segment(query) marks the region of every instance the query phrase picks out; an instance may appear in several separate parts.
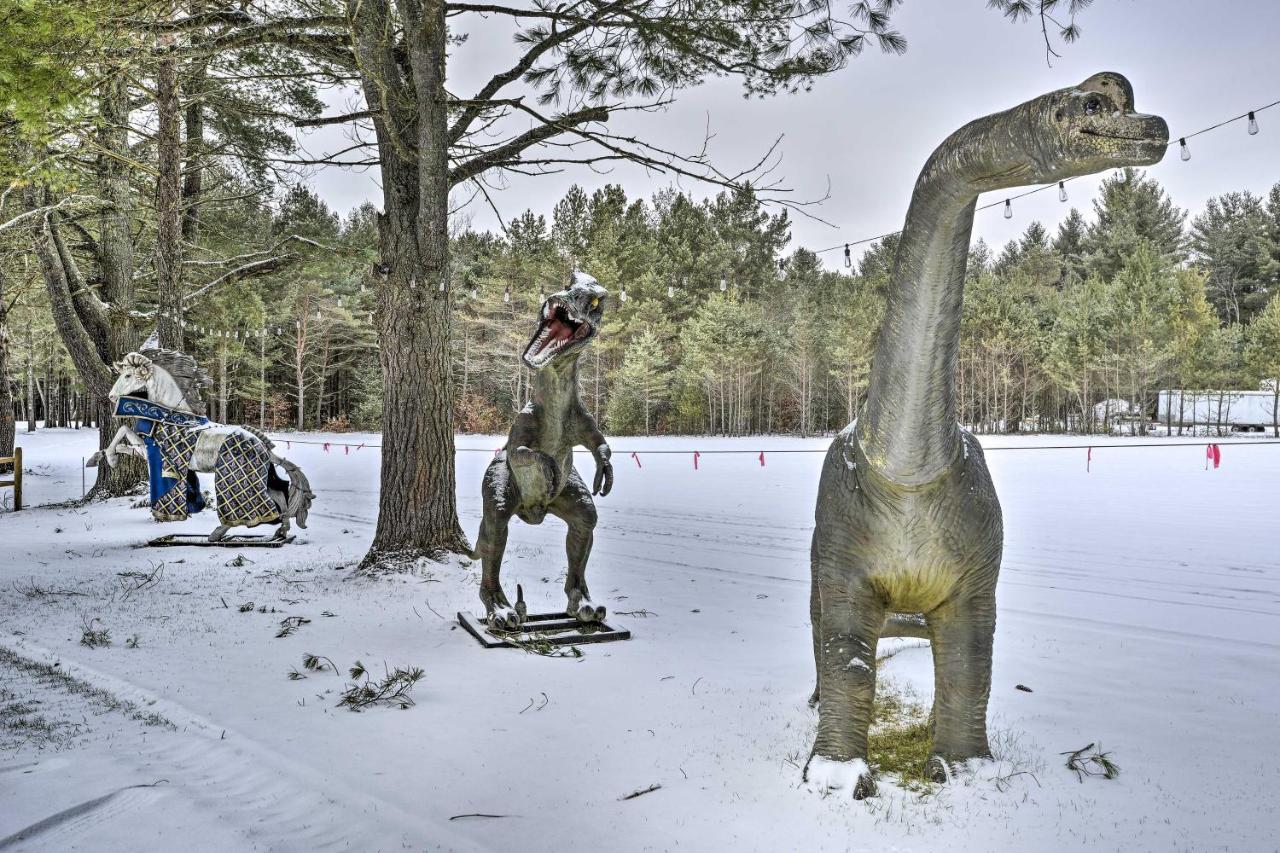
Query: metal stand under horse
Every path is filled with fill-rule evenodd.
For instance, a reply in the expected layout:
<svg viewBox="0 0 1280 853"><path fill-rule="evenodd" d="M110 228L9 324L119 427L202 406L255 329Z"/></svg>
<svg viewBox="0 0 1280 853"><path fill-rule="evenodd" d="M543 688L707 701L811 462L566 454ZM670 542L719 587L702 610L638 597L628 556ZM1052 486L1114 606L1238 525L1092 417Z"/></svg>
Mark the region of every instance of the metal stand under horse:
<svg viewBox="0 0 1280 853"><path fill-rule="evenodd" d="M274 535L242 534L233 534L216 541L210 541L208 536L200 534L169 534L149 540L146 544L147 547L164 547L185 546L208 547L241 547L279 548L294 541L295 535L281 535L278 530Z"/></svg>

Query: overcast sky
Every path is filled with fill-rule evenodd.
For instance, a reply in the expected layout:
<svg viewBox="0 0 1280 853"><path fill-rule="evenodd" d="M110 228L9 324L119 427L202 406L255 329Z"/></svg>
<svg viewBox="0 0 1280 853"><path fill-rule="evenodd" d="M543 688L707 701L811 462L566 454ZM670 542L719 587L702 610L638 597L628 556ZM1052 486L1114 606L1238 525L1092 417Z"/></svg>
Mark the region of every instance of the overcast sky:
<svg viewBox="0 0 1280 853"><path fill-rule="evenodd" d="M795 217L791 243L816 249L900 229L916 175L930 152L952 131L968 121L1109 69L1125 74L1134 85L1138 110L1165 116L1174 138L1280 99L1280 2L1265 0L1206 3L1201 0L1099 0L1079 17L1082 39L1057 48L1062 55L1048 66L1038 26L1010 23L979 0L906 0L893 22L910 43L905 56L886 56L870 48L841 72L818 81L810 93L744 101L739 83L720 79L681 93L666 112L611 123L611 130L635 129L659 146L696 151L708 122L714 135L711 154L727 172L751 164L775 135L784 134L778 173L802 198L831 197L814 212L838 228ZM1179 206L1198 212L1208 197L1241 188L1263 193L1280 178L1280 106L1259 114L1260 134L1249 137L1242 121L1189 141L1193 159L1182 163L1175 144L1164 161L1150 169ZM644 196L673 183L670 177L623 165L603 175L580 166L567 173L535 178L513 177L494 199L504 219L529 209L546 214L571 184L578 183L589 191L607 183L621 183L629 197ZM1052 191L1014 202L1014 218L1006 221L998 208L978 213L973 232L997 248L1037 218L1053 229L1073 204L1089 215L1097 177L1068 183L1069 202L1062 205ZM507 25L482 22L451 60L449 86L456 93L470 93L514 55ZM310 181L331 206L342 212L367 199L382 206L376 169L362 173L330 168L311 174ZM331 127L302 138L312 153L342 146L343 131ZM474 228L497 228L496 218L484 205L472 207ZM350 93L329 93L335 112L354 102ZM709 190L686 181L682 186L701 196ZM840 251L823 256L828 265L840 264Z"/></svg>

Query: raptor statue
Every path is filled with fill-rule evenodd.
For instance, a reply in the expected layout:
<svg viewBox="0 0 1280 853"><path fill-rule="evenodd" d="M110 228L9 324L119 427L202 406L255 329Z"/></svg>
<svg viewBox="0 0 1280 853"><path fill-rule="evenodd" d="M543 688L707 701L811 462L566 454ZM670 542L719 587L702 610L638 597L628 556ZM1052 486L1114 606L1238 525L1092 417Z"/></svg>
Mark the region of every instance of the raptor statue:
<svg viewBox="0 0 1280 853"><path fill-rule="evenodd" d="M475 550L483 569L480 593L491 627L517 629L527 616L522 590L513 606L500 585L500 571L507 540L509 522L513 514L528 524L540 524L549 512L567 523L567 612L582 622L604 621L606 608L591 601L585 577L597 516L592 495L608 495L614 483L610 449L596 423L578 397L578 363L582 353L599 332L607 291L591 276L574 271L568 288L547 297L540 307L538 326L521 359L533 372L532 399L516 417L506 444L486 469L482 484L483 514ZM592 488L588 488L573 464L573 447L581 445L589 450L597 463Z"/></svg>
<svg viewBox="0 0 1280 853"><path fill-rule="evenodd" d="M946 781L956 763L990 756L986 724L995 622L995 591L1003 547L1002 514L980 444L957 423L955 375L967 257L976 202L980 193L1077 177L1112 168L1155 164L1167 150L1168 130L1163 118L1135 113L1133 90L1125 76L1107 72L965 125L935 149L918 177L897 249L866 402L858 418L832 442L822 467L812 548L811 616L817 675L818 729L804 778L810 790L865 797L874 793L874 776L868 761L868 737L876 680L877 641L881 636L925 635L931 642L935 675L930 754L924 770L933 781Z"/></svg>

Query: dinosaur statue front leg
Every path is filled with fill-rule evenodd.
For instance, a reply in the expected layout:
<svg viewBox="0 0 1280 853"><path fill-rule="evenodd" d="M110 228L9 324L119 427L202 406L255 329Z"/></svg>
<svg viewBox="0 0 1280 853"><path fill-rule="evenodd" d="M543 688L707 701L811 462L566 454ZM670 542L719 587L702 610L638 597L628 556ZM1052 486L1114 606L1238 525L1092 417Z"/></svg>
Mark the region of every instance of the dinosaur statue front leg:
<svg viewBox="0 0 1280 853"><path fill-rule="evenodd" d="M871 721L876 679L876 647L885 616L884 605L874 591L856 581L861 574L825 562L819 569L824 581L821 586L820 614L816 639L818 658L819 723L813 752L804 771L804 778L810 790L819 793L851 793L856 800L875 794L875 786L868 760L868 732Z"/></svg>
<svg viewBox="0 0 1280 853"><path fill-rule="evenodd" d="M925 768L926 775L935 782L945 782L951 774L952 763L990 756L986 725L986 713L991 681L991 666L995 619L995 601L994 590L980 592L965 599L948 601L928 614L935 673L934 726L932 750Z"/></svg>
<svg viewBox="0 0 1280 853"><path fill-rule="evenodd" d="M590 490L586 486L577 471L573 468L563 491L549 507L550 512L565 521L568 527L566 546L568 565L565 589L568 600L566 612L582 622L603 621L606 615L606 608L591 601L585 577L587 563L592 549L594 531L597 521L597 514Z"/></svg>

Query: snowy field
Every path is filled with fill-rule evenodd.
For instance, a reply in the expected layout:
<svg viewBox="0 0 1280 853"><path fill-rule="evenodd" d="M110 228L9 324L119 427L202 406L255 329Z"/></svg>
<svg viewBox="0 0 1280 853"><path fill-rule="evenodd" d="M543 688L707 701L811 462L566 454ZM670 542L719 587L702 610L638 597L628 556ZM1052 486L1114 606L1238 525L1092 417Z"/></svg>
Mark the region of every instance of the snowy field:
<svg viewBox="0 0 1280 853"><path fill-rule="evenodd" d="M589 574L593 594L634 639L584 648L582 659L543 658L514 649L484 650L453 622L459 608L477 608L478 565L428 565L421 573L391 579L355 579L351 570L370 542L376 513L377 450L294 444L285 452L307 471L319 497L297 543L282 550L138 549L140 543L165 531L208 532L213 517L157 526L128 501L0 514L0 850L1277 850L1280 819L1280 445L1223 445L1221 469L1204 471L1204 446L1093 450L1092 472L1085 473L1085 443L1055 437L1004 438L984 442L989 448L1079 443L1071 450L989 452L1005 513L1007 548L1000 586L991 718L999 761L928 795L908 793L886 781L870 801L819 798L801 789L800 773L817 719L805 702L814 683L808 619L808 548L821 453L756 452L824 448L827 440L616 439L614 494L599 501L600 523ZM552 518L539 528L513 523L504 582L523 583L533 611L563 608L563 526ZM315 672L289 680L306 652L324 655L344 670L359 659L379 676L385 667L424 666L410 710L373 709L362 714L335 708L346 674ZM80 497L80 457L90 454L96 434L66 430L19 435L28 462L27 498L32 505ZM932 681L929 651L920 640L889 640L881 679L928 702ZM458 506L473 537L479 514L480 473L500 439L460 436ZM1098 742L1122 769L1117 779L1086 778L1082 783L1061 754ZM110 630L112 643L102 649L79 645L85 623ZM125 571L152 573L163 562L157 583L128 593ZM746 455L659 455L647 451L749 449ZM292 636L276 638L281 619L309 618ZM377 436L334 437L334 441L377 443ZM626 794L660 784L661 788L628 800Z"/></svg>

